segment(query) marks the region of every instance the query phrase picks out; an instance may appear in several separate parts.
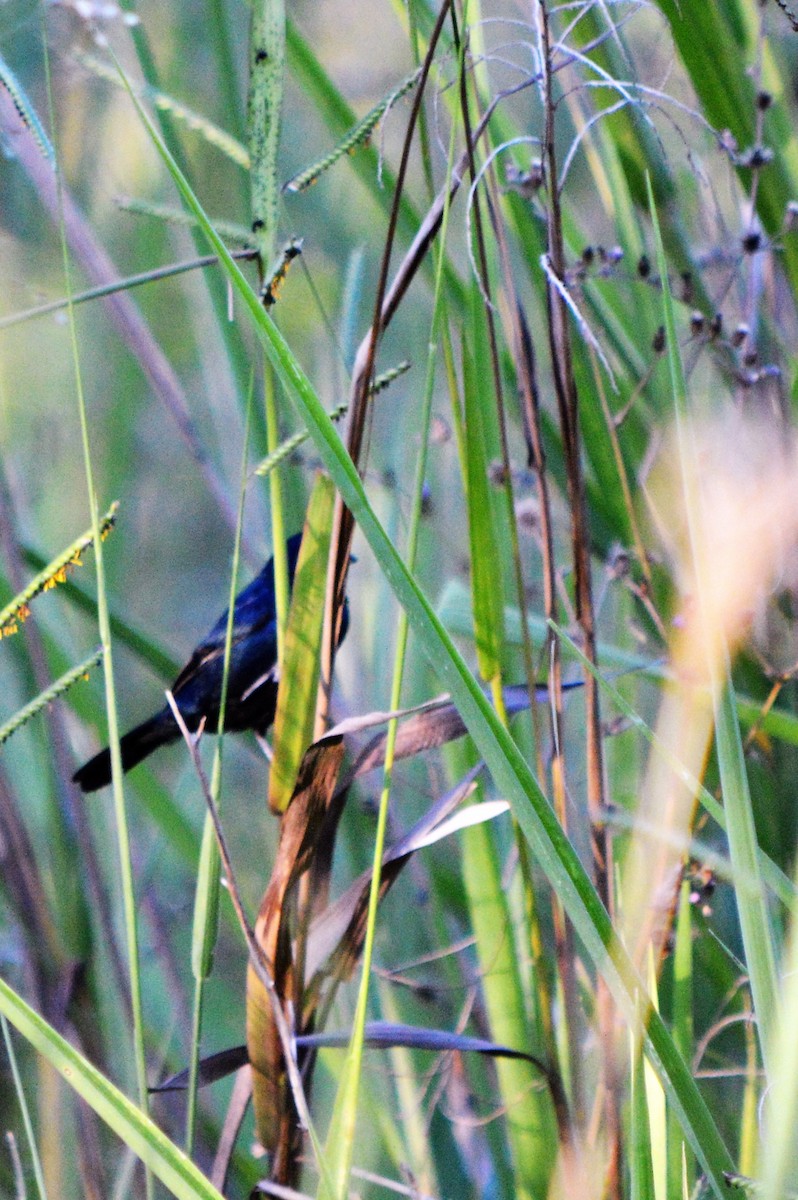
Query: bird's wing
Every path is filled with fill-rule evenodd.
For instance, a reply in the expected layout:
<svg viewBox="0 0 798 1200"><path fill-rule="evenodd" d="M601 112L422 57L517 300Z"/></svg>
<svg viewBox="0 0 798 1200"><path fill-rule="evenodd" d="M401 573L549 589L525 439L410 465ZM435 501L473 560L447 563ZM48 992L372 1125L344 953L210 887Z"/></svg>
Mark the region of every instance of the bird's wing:
<svg viewBox="0 0 798 1200"><path fill-rule="evenodd" d="M172 685L171 691L175 696L200 672L207 669L210 665L223 658L226 638L226 618L225 620L225 636L219 641L208 638L198 645ZM234 626L231 642L231 649L252 633L253 626L237 630Z"/></svg>
<svg viewBox="0 0 798 1200"><path fill-rule="evenodd" d="M276 605L275 599L273 563L271 559L260 573L240 592L235 601L233 616L232 647L236 646L244 640L258 634L274 621ZM188 662L173 684L172 690L175 694L201 670L206 668L223 655L227 636L228 610L225 611L213 627L197 646ZM289 582L293 583L301 541L301 534L295 534L287 542Z"/></svg>
<svg viewBox="0 0 798 1200"><path fill-rule="evenodd" d="M273 591L266 585L261 573L238 595L234 609L231 648L257 633L274 619L274 604ZM172 691L176 693L199 672L223 656L227 637L228 615L226 610L210 631L195 648L190 658L173 684Z"/></svg>

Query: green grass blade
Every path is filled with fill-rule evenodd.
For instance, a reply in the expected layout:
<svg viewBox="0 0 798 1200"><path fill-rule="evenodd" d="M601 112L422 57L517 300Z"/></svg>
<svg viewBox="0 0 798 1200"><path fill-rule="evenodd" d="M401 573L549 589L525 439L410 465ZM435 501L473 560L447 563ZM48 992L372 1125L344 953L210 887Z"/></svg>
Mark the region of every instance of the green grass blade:
<svg viewBox="0 0 798 1200"><path fill-rule="evenodd" d="M778 981L774 932L767 906L759 861L759 851L740 729L736 714L733 687L728 669L726 683L716 707L716 744L731 860L735 874L750 881L748 888L735 890L746 962L750 975L757 1029L766 1071L770 1075L775 1065L773 1057L773 1030L777 1009Z"/></svg>
<svg viewBox="0 0 798 1200"><path fill-rule="evenodd" d="M465 474L467 482L467 504L472 572L474 635L480 673L486 682L499 683L503 637L503 593L500 565L495 560L500 543L495 526L493 505L489 486L486 438L483 420L483 406L491 402L490 377L485 369L488 353L487 340L484 334L484 305L475 283L472 287L471 321L472 343L463 338L463 379L465 422Z"/></svg>
<svg viewBox="0 0 798 1200"><path fill-rule="evenodd" d="M21 998L4 980L0 979L0 1010L36 1051L43 1055L60 1073L71 1087L122 1140L178 1200L221 1200L220 1194L202 1173L153 1122Z"/></svg>
<svg viewBox="0 0 798 1200"><path fill-rule="evenodd" d="M630 1051L632 1056L631 1071L629 1159L631 1181L630 1200L655 1200L654 1171L652 1157L652 1137L645 1083L645 1066L643 1056L634 1038L630 1038Z"/></svg>
<svg viewBox="0 0 798 1200"><path fill-rule="evenodd" d="M17 631L18 622L25 619L29 605L35 597L60 583L66 582L68 571L80 564L82 554L94 544L94 530L88 530L65 550L40 570L32 581L0 611L0 637L11 635ZM118 506L116 502L99 520L99 530L100 538L105 538L114 526Z"/></svg>
<svg viewBox="0 0 798 1200"><path fill-rule="evenodd" d="M260 253L263 271L268 269L275 247L280 192L277 175L277 152L280 134L285 54L285 8L283 0L255 0L252 6L249 59L249 81L247 131L250 166L252 213L252 226L255 244Z"/></svg>
<svg viewBox="0 0 798 1200"><path fill-rule="evenodd" d="M66 692L76 682L87 677L88 672L102 660L103 650L100 646L94 653L81 663L64 674L42 693L16 713L11 719L0 726L0 745L27 722L44 708Z"/></svg>
<svg viewBox="0 0 798 1200"><path fill-rule="evenodd" d="M783 964L783 982L773 1035L773 1072L769 1079L771 1085L765 1100L764 1136L761 1144L759 1160L759 1174L762 1184L761 1194L766 1197L780 1198L790 1194L787 1188L796 1189L795 1131L798 1126L798 1022L795 1015L798 1009L798 928L795 918L797 906L793 910L793 916L789 948Z"/></svg>
<svg viewBox="0 0 798 1200"><path fill-rule="evenodd" d="M680 891L678 913L676 923L673 962L673 1010L672 1029L674 1041L687 1062L693 1052L694 1043L693 1000L693 929L689 882L683 879ZM678 1196L681 1192L684 1158L684 1142L672 1114L668 1112L667 1143L667 1195ZM688 1181L692 1184L693 1173L688 1167Z"/></svg>
<svg viewBox="0 0 798 1200"><path fill-rule="evenodd" d="M473 931L475 935L491 1038L499 1043L535 1051L520 974L517 937L513 930L513 917L503 881L492 829L481 825L464 831L462 850L463 874ZM508 1138L512 1156L512 1194L523 1200L547 1196L558 1145L557 1128L550 1095L546 1089L541 1089L539 1074L525 1061L501 1060L496 1063L502 1097L507 1105Z"/></svg>
<svg viewBox="0 0 798 1200"><path fill-rule="evenodd" d="M285 655L280 676L274 725L274 756L269 775L269 805L273 812L284 812L292 797L302 759L313 738L330 537L335 496L335 490L328 475L318 474L308 507L301 549L292 590L286 637Z"/></svg>
<svg viewBox="0 0 798 1200"><path fill-rule="evenodd" d="M33 1166L34 1176L40 1200L47 1200L47 1193L42 1166L29 1109L7 1019L4 1012L0 1012L0 1022L15 1088L23 1119L23 1123Z"/></svg>

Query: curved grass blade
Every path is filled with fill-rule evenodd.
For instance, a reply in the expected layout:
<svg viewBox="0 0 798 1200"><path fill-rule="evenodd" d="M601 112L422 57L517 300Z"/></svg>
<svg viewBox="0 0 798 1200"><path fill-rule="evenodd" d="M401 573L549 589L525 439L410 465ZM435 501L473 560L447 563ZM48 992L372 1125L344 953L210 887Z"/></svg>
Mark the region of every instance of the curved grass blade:
<svg viewBox="0 0 798 1200"><path fill-rule="evenodd" d="M175 98L148 84L134 88L138 96L149 101L156 109L167 114L201 136L208 144L216 148L232 161L248 171L250 165L248 152L240 142L207 118ZM78 61L95 75L117 87L121 86L119 77L115 70L92 55L81 54Z"/></svg>
<svg viewBox="0 0 798 1200"><path fill-rule="evenodd" d="M150 217L175 225L197 228L197 219L184 210L172 206L155 204L132 197L123 197L116 198L116 204L119 209L137 216ZM222 220L215 220L214 224L221 236L230 243L242 247L251 246L252 238L251 231L245 226Z"/></svg>
<svg viewBox="0 0 798 1200"><path fill-rule="evenodd" d="M368 140L379 122L392 106L414 86L421 72L420 68L406 77L393 91L370 110L338 143L324 158L295 175L283 185L283 192L298 193L313 185L324 172L330 168L344 156L351 153Z"/></svg>
<svg viewBox="0 0 798 1200"><path fill-rule="evenodd" d="M0 611L0 638L10 636L18 631L19 624L28 618L30 602L38 595L53 588L58 584L66 581L68 570L81 564L81 556L93 544L94 536L93 530L89 530L65 550L38 573L31 582ZM100 520L99 525L100 537L105 538L114 526L119 502L115 502Z"/></svg>
<svg viewBox="0 0 798 1200"><path fill-rule="evenodd" d="M442 1030L435 1030L385 1022L370 1022L365 1025L364 1045L376 1049L389 1049L397 1046L435 1052L471 1052L496 1057L521 1059L537 1065L545 1076L546 1070L540 1060L526 1052L483 1039ZM198 1079L201 1086L207 1086L228 1076L249 1062L247 1047L239 1044L201 1059ZM352 1036L347 1032L327 1032L315 1034L299 1035L295 1038L296 1046L306 1048L347 1048ZM153 1094L185 1090L188 1084L189 1072L184 1070L170 1077L161 1084L150 1089Z"/></svg>
<svg viewBox="0 0 798 1200"><path fill-rule="evenodd" d="M319 987L323 976L333 976L337 979L347 978L351 973L362 951L373 868L369 868L356 878L342 894L316 917L311 926L305 957L307 978L313 978L315 988ZM383 853L380 881L380 899L385 895L414 853L423 847L434 843L449 832L448 817L473 791L483 764L477 764L454 788L438 799L409 832ZM475 820L490 819L497 815L497 809L484 805L476 805Z"/></svg>
<svg viewBox="0 0 798 1200"><path fill-rule="evenodd" d="M17 712L11 719L0 726L0 746L4 743L8 738L45 707L67 691L77 680L88 678L88 672L101 661L104 647L100 646L83 662L64 674L48 688Z"/></svg>
<svg viewBox="0 0 798 1200"><path fill-rule="evenodd" d="M366 1023L364 1033L364 1045L374 1049L389 1049L400 1047L440 1053L466 1052L483 1054L491 1057L523 1060L536 1066L545 1077L548 1073L541 1060L527 1052L484 1039L437 1029L431 1029L398 1023L377 1021ZM330 1032L297 1036L296 1043L298 1047L321 1048L347 1048L351 1040L351 1032Z"/></svg>
<svg viewBox="0 0 798 1200"><path fill-rule="evenodd" d="M303 755L312 741L319 673L319 661L325 606L326 579L335 490L329 476L319 473L308 506L299 558L292 590L283 666L279 679L274 727L274 756L269 775L268 800L270 809L276 813L283 813L291 800Z"/></svg>
<svg viewBox="0 0 798 1200"><path fill-rule="evenodd" d="M41 152L51 165L55 168L55 154L53 148L35 111L19 81L4 58L0 55L0 83L7 90L20 117L31 132Z"/></svg>
<svg viewBox="0 0 798 1200"><path fill-rule="evenodd" d="M222 1200L221 1195L202 1173L174 1143L131 1101L22 999L4 980L0 978L0 1010L36 1051L40 1053L60 1072L71 1088L87 1102L91 1107L178 1200Z"/></svg>
<svg viewBox="0 0 798 1200"><path fill-rule="evenodd" d="M249 1057L246 1045L238 1045L200 1059L197 1074L197 1085L201 1087L209 1085L222 1079L233 1073L249 1062ZM189 1086L190 1072L188 1067L166 1079L160 1084L149 1089L154 1094L185 1090Z"/></svg>

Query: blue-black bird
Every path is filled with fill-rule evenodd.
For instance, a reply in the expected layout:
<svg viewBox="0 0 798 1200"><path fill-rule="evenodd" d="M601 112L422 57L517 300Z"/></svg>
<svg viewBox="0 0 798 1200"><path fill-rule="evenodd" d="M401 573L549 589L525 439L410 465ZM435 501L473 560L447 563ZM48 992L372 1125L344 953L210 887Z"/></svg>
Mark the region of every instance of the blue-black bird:
<svg viewBox="0 0 798 1200"><path fill-rule="evenodd" d="M264 735L274 721L278 683L275 667L277 654L276 611L273 558L235 599L224 725L227 731L253 730ZM204 717L206 731L217 731L222 686L228 615L227 609L208 634L199 644L172 686L171 691L188 729L196 732ZM128 771L160 746L178 739L182 735L168 705L147 720L120 738L123 771ZM111 782L110 750L106 748L81 767L73 777L85 793L96 790ZM292 536L287 543L289 586L293 585L302 533ZM348 614L345 605L339 643L346 633Z"/></svg>

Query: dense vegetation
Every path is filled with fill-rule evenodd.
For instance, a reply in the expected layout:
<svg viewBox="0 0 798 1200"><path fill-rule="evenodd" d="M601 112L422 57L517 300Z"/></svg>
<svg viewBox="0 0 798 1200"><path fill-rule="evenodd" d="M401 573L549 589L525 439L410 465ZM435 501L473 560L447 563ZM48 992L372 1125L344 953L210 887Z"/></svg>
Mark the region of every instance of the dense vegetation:
<svg viewBox="0 0 798 1200"><path fill-rule="evenodd" d="M2 260L0 526L2 728L0 732L0 1122L8 1135L0 1172L4 1194L244 1196L257 1184L274 1194L535 1197L681 1197L761 1180L768 1198L798 1188L795 891L796 452L793 423L798 286L797 14L779 0L545 3L355 4L202 3L125 6L9 0L1 9ZM71 776L91 753L155 710L194 646L276 546L302 527L306 536L289 611L283 555L276 558L281 683L269 765L250 732L176 743L95 795L83 796ZM350 632L333 652L346 593ZM176 1091L147 1090L185 1068Z"/></svg>

